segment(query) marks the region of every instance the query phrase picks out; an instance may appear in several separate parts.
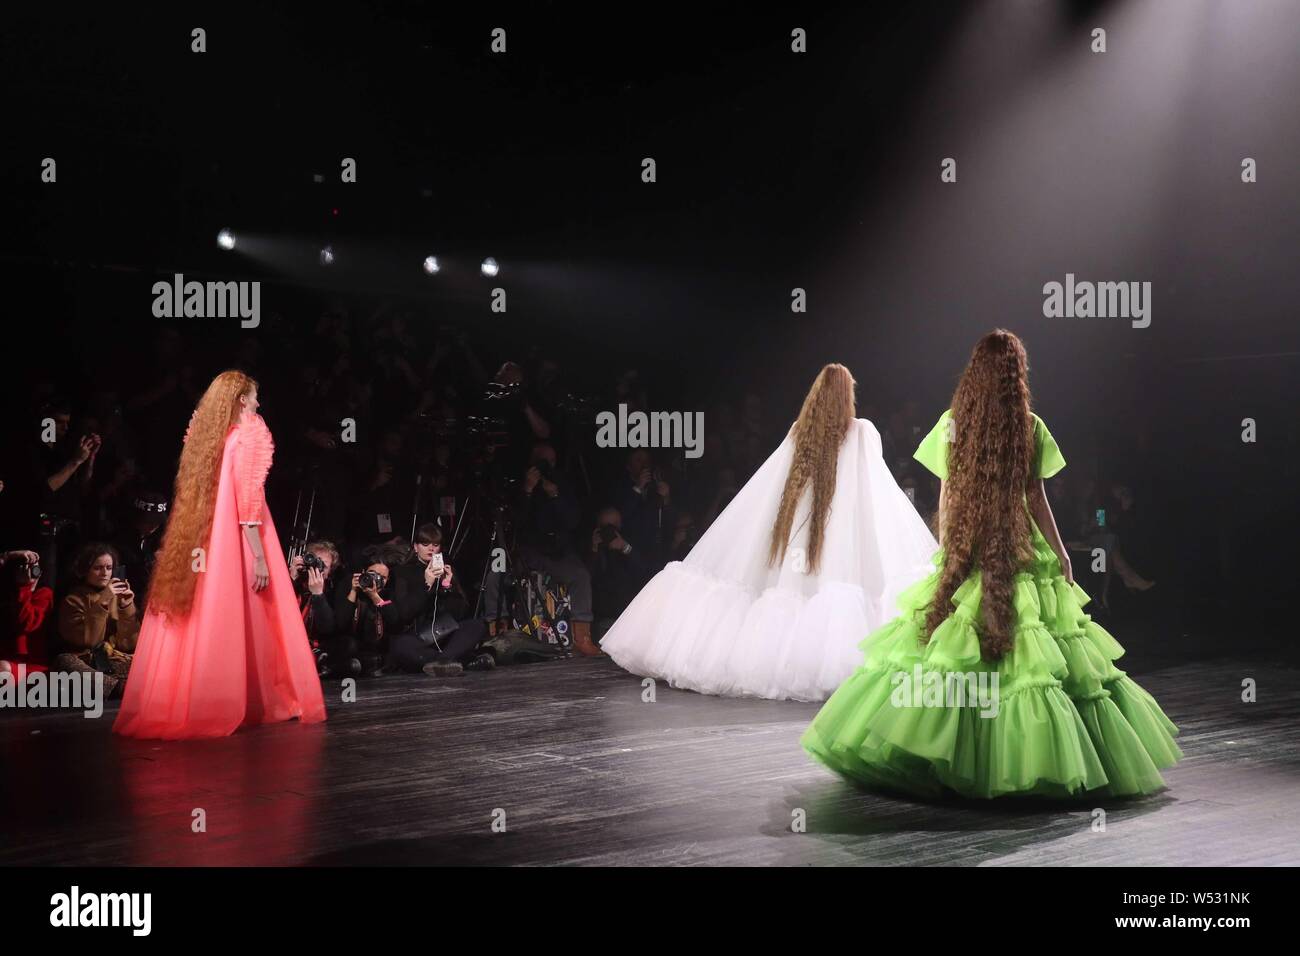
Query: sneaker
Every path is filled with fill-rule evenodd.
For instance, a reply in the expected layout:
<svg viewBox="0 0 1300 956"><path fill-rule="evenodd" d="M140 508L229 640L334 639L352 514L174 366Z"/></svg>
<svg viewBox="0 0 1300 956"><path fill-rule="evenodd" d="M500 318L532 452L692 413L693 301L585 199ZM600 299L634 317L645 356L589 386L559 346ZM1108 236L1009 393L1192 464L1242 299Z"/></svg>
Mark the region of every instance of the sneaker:
<svg viewBox="0 0 1300 956"><path fill-rule="evenodd" d="M492 654L487 652L481 652L464 665L465 671L486 671L496 668L496 661Z"/></svg>

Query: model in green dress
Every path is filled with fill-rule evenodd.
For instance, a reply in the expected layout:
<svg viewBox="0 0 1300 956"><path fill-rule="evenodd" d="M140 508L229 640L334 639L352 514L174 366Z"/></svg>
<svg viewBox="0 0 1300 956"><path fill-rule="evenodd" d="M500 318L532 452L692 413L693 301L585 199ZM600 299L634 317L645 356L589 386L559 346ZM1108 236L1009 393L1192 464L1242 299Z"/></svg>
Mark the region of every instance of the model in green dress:
<svg viewBox="0 0 1300 956"><path fill-rule="evenodd" d="M927 797L953 791L968 797L1147 794L1165 787L1160 773L1183 756L1173 738L1179 732L1150 695L1113 664L1124 649L1082 610L1090 598L1077 584L1042 487L1066 462L1045 423L1030 411L1025 348L1014 334L999 329L979 340L947 411L922 442L914 457L940 478L940 543L935 572L900 596L898 617L864 640L865 661L829 698L801 739L809 753L835 771L863 783Z"/></svg>

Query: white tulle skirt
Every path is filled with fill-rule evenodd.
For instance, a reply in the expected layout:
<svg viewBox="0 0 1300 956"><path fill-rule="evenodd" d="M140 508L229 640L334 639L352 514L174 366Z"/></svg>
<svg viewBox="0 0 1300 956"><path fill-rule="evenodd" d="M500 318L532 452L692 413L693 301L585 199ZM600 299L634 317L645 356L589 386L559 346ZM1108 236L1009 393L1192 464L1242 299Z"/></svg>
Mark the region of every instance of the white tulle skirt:
<svg viewBox="0 0 1300 956"><path fill-rule="evenodd" d="M789 435L722 512L683 561L670 563L644 587L600 642L602 647L624 670L666 681L672 686L708 694L816 701L825 699L861 662L860 641L893 616L897 594L930 572L937 543L883 461L879 434L870 422L859 418L849 430L839 452L835 491L826 525L820 569L814 574L805 570L812 491L806 490L797 512L786 556L776 567L768 564L769 538L792 457L793 441Z"/></svg>

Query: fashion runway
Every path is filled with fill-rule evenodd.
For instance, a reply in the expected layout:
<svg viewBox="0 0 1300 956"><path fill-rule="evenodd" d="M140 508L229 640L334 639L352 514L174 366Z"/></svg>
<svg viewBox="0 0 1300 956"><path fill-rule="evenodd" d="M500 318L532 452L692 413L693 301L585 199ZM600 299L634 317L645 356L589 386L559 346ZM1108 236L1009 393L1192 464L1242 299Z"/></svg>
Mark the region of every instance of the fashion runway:
<svg viewBox="0 0 1300 956"><path fill-rule="evenodd" d="M1300 707L1300 682L1292 665L1222 660L1145 667L1123 660L1179 725L1186 758L1165 774L1170 789L1143 800L1075 803L948 801L942 806L858 790L811 761L798 743L818 704L713 698L660 686L649 703L638 680L603 658L509 667L446 681L398 675L359 683L356 703L340 703L338 682L325 683L329 721L314 726L274 725L215 740L172 743L123 739L109 733L114 709L95 721L67 713L0 714L0 765L21 770L0 776L1 864L153 865L550 864L657 865L1293 865L1300 861L1300 821L1293 811L1300 761L1293 716ZM1243 678L1257 682L1260 703L1240 703Z"/></svg>

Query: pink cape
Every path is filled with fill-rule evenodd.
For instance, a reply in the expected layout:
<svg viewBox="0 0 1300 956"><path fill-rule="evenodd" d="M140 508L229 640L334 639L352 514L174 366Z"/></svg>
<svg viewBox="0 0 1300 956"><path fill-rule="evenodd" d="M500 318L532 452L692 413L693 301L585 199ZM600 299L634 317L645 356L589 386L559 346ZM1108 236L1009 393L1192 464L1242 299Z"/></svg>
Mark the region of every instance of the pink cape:
<svg viewBox="0 0 1300 956"><path fill-rule="evenodd" d="M264 485L273 450L270 432L256 415L231 428L224 446L211 535L206 550L206 569L199 574L189 615L179 619L146 610L114 733L143 738L180 739L229 735L240 727L298 718L305 723L325 720L325 708L315 662L264 495ZM269 585L259 592L251 589L255 561L240 522L257 526L269 569Z"/></svg>

